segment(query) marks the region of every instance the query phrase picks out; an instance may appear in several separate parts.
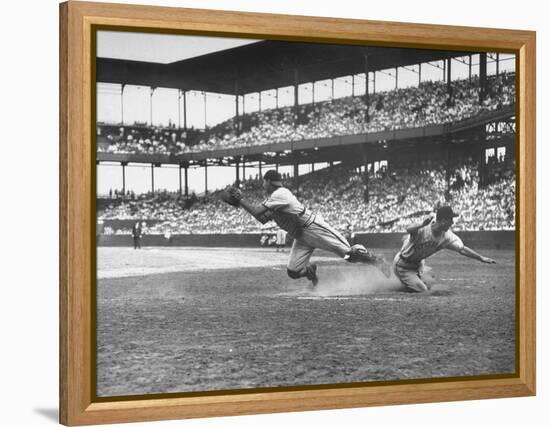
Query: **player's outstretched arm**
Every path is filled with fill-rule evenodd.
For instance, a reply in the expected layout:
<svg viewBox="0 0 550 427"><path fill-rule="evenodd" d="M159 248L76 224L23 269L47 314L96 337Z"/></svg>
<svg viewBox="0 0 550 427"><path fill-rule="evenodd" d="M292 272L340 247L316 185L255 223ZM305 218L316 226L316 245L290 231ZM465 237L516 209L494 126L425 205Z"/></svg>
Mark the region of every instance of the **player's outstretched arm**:
<svg viewBox="0 0 550 427"><path fill-rule="evenodd" d="M241 207L253 216L259 221L263 224L269 221L270 217L267 212L268 210L265 206L261 205L256 205L246 201L243 197L242 191L236 187L229 187L226 189L221 191L218 196L222 201L236 208Z"/></svg>
<svg viewBox="0 0 550 427"><path fill-rule="evenodd" d="M470 248L466 246L463 246L458 252L462 255L470 258L475 259L481 262L490 264L494 264L497 262L489 257L485 257L476 252Z"/></svg>
<svg viewBox="0 0 550 427"><path fill-rule="evenodd" d="M264 224L269 221L270 218L267 214L268 209L262 205L255 205L250 203L243 199L240 199L240 206L246 211L253 216L260 222Z"/></svg>

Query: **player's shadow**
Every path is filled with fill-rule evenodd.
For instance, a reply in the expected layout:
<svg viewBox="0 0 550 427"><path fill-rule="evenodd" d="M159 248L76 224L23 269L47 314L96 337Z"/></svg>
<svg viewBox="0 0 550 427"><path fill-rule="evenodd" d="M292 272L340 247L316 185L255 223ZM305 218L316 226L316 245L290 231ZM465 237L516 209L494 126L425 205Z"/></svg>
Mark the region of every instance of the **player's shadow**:
<svg viewBox="0 0 550 427"><path fill-rule="evenodd" d="M34 408L34 412L35 412L41 415L45 418L57 424L58 422L59 417L59 413L57 408Z"/></svg>

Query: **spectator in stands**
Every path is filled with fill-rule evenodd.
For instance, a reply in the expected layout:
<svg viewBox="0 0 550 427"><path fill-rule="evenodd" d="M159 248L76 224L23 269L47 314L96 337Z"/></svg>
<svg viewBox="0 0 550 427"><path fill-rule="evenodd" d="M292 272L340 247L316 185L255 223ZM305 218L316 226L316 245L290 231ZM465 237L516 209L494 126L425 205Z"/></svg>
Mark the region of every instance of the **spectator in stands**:
<svg viewBox="0 0 550 427"><path fill-rule="evenodd" d="M116 153L144 153L154 155L175 155L190 152L199 152L223 148L233 148L343 135L418 127L455 122L486 112L498 110L515 102L515 82L505 74L492 79L489 86L496 89L491 91L482 105L478 103L479 82L477 78L453 81L449 96L445 82L422 82L419 86L373 94L370 108L367 112L363 97L355 96L340 98L301 107L300 113L296 119L293 106L261 111L242 116L237 124L234 117L215 126L197 138L196 143L189 144L191 129L178 135L173 130L173 124L166 129L153 126L135 125L127 129L98 125L99 131L109 143L106 147L98 144L98 150ZM194 129L193 134L196 138L198 132Z"/></svg>

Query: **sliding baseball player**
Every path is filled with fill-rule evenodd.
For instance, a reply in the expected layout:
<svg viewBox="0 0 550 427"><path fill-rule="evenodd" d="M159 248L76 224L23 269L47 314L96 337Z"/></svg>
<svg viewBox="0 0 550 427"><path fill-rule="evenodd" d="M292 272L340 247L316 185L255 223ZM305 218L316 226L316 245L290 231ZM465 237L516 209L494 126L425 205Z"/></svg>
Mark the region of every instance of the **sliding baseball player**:
<svg viewBox="0 0 550 427"><path fill-rule="evenodd" d="M448 249L484 263L493 264L497 263L492 259L481 255L463 244L462 240L450 230L456 216L451 207L445 205L437 210L435 220L432 215L420 223L413 223L407 227L408 235L401 249L395 256L393 267L394 272L406 289L412 292L423 292L429 289L426 283L422 280L421 276L424 260L435 253L443 249Z"/></svg>

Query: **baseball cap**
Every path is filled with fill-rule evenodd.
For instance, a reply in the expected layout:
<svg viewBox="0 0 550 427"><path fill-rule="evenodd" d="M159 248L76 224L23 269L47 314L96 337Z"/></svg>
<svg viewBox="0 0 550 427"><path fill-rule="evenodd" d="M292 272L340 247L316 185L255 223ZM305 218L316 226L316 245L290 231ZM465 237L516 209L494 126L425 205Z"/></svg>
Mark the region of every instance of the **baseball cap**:
<svg viewBox="0 0 550 427"><path fill-rule="evenodd" d="M268 170L264 175L264 180L270 181L272 184L277 185L282 185L282 179L280 174L275 170Z"/></svg>
<svg viewBox="0 0 550 427"><path fill-rule="evenodd" d="M442 206L437 210L436 215L436 220L445 219L451 219L458 216L458 214L454 213L451 207L449 206Z"/></svg>

